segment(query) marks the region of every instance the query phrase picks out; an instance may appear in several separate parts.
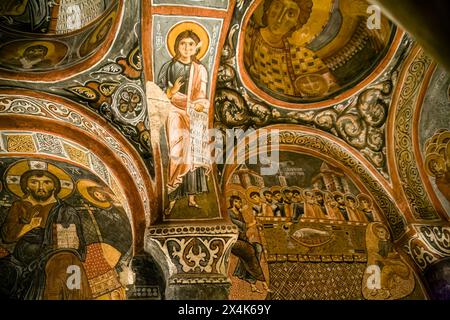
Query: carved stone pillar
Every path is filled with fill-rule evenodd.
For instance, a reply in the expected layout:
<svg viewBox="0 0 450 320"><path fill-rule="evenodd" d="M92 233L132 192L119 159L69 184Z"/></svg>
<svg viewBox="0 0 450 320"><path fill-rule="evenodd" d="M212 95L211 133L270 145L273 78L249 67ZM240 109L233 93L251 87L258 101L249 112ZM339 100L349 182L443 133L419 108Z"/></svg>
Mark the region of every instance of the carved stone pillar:
<svg viewBox="0 0 450 320"><path fill-rule="evenodd" d="M232 246L237 238L237 228L233 225L222 224L214 226L199 225L195 226L188 226L174 225L162 227L153 227L148 229L145 239L145 250L153 256L162 268L166 281L166 290L165 295L166 299L198 299L202 300L211 299L216 300L228 298L228 292L230 284L227 274L228 261Z"/></svg>

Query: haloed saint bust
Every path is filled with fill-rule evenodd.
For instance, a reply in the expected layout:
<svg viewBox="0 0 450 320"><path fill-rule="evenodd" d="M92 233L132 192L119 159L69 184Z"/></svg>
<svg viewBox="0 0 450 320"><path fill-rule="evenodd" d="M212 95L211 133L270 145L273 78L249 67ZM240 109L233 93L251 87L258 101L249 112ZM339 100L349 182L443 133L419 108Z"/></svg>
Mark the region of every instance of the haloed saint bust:
<svg viewBox="0 0 450 320"><path fill-rule="evenodd" d="M263 26L250 25L245 42L244 60L247 70L255 82L261 86L267 88L271 92L294 97L319 97L325 95L331 87L336 86L336 79L322 60L311 50L305 47L297 45L289 41L289 37L303 26L310 18L313 4L311 0L265 0L264 5L264 11L262 19Z"/></svg>

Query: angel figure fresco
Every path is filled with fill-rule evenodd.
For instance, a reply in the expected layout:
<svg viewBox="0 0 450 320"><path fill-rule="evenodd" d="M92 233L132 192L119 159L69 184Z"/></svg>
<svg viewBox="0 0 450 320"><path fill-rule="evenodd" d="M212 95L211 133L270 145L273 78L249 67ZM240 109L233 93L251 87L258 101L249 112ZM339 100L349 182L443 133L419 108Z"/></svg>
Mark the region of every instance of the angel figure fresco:
<svg viewBox="0 0 450 320"><path fill-rule="evenodd" d="M247 33L246 46L244 51L246 67L253 79L273 92L290 96L307 97L316 97L325 95L330 88L336 85L336 80L325 63L310 49L289 42L288 38L296 31L300 29L310 18L313 5L312 0L265 0L264 5L264 13L262 18L263 26L250 28Z"/></svg>
<svg viewBox="0 0 450 320"><path fill-rule="evenodd" d="M201 208L196 201L195 195L209 192L207 180L210 170L210 161L207 148L208 142L207 136L209 103L207 91L208 72L199 59L207 52L209 39L206 30L194 22L184 22L173 27L168 35L168 46L173 58L165 63L160 69L157 79L157 84L165 93L171 104L165 124L169 157L167 183L169 206L165 211L166 215L170 214L177 201L187 197L189 207Z"/></svg>

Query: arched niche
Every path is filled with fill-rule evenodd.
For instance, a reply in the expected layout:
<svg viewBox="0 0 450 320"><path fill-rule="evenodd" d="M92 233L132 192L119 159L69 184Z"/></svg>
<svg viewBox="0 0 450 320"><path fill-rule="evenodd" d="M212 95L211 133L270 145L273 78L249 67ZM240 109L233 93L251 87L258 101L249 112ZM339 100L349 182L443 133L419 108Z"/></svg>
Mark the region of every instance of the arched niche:
<svg viewBox="0 0 450 320"><path fill-rule="evenodd" d="M140 157L130 144L114 129L103 119L79 105L64 99L50 95L23 90L1 91L0 96L0 131L22 133L27 137L29 149L25 153L44 155L54 158L65 156L69 160L84 165L95 172L101 177L108 173L114 177L128 205L131 218L134 237L134 251L139 252L143 247L144 228L155 218L151 214L154 198L150 177ZM45 137L51 141L47 143L39 137ZM8 145L7 139L3 148L7 151ZM22 154L19 149L18 154Z"/></svg>
<svg viewBox="0 0 450 320"><path fill-rule="evenodd" d="M133 255L133 237L128 205L114 177L108 171L101 175L93 168L87 170L88 164L83 162L83 149L78 145L41 133L1 131L2 141L6 141L6 149L0 153L2 185L0 196L2 200L0 254L0 272L2 276L0 283L0 291L2 296L15 299L40 299L51 300L74 299L126 299L126 287L132 284L129 277L130 271L129 265ZM69 159L42 154L33 154L32 149L36 144L39 148L52 147L53 151L65 153ZM97 167L103 164L97 159ZM93 154L86 154L92 160ZM62 145L63 149L55 150Z"/></svg>
<svg viewBox="0 0 450 320"><path fill-rule="evenodd" d="M247 256L238 250L232 250L228 275L233 283L230 292L230 299L382 299L423 298L425 294L409 258L395 243L406 231L405 219L394 201L392 190L359 154L329 135L302 126L280 125L258 130L248 136L248 141L236 144L235 154L245 149L245 163L234 163L229 157L222 176L222 188L227 201L229 217L239 228L238 248L251 248ZM395 265L393 274L401 285L388 285L390 267L377 269L381 275L381 287L378 292L366 285L377 256L380 243L391 243L391 252ZM276 164L276 170L268 174L261 170L269 165L260 159L262 154ZM270 291L264 288L265 281ZM271 155L265 154L270 149ZM320 290L316 283L321 283Z"/></svg>

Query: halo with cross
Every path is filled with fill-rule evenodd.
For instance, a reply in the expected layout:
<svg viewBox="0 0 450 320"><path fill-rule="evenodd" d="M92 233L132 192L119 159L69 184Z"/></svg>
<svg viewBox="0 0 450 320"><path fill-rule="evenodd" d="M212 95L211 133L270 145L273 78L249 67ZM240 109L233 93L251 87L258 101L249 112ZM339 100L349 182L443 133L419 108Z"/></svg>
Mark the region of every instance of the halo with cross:
<svg viewBox="0 0 450 320"><path fill-rule="evenodd" d="M86 179L82 179L77 182L77 188L79 192L87 201L96 206L105 209L111 207L112 203L109 201L101 201L92 197L88 190L90 187L94 187L99 189L110 194L110 192L107 192L105 188L97 183L91 180Z"/></svg>
<svg viewBox="0 0 450 320"><path fill-rule="evenodd" d="M27 172L33 170L40 170L49 172L59 179L61 185L61 189L57 196L60 199L66 198L72 193L73 189L73 182L71 177L66 172L55 165L44 161L36 160L21 160L14 163L6 170L5 175L5 182L7 189L18 197L22 198L25 194L21 187L20 182L22 175Z"/></svg>

